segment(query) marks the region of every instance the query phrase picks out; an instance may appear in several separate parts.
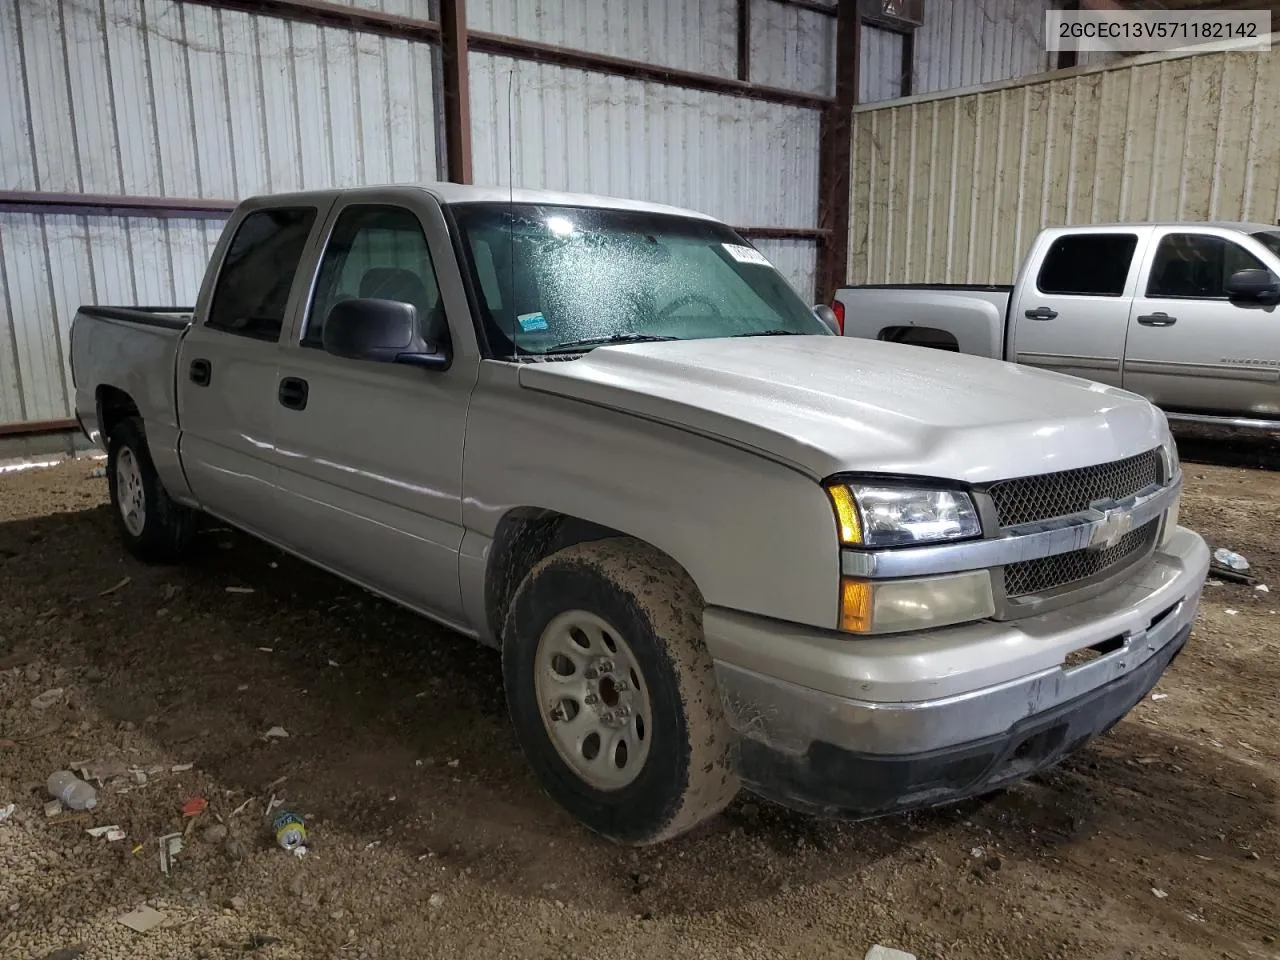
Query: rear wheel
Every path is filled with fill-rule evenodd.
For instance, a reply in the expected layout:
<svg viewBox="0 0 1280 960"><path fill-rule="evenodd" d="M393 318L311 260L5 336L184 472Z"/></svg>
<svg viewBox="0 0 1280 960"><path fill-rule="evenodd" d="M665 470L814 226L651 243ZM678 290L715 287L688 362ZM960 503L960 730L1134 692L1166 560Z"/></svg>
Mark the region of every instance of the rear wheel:
<svg viewBox="0 0 1280 960"><path fill-rule="evenodd" d="M135 557L146 562L173 562L181 558L194 536L196 513L173 501L166 492L152 462L141 421L135 416L122 421L113 428L109 436L107 475L111 502L119 531L125 546Z"/></svg>
<svg viewBox="0 0 1280 960"><path fill-rule="evenodd" d="M631 540L614 539L571 546L538 563L517 590L504 630L503 671L508 701L519 740L538 779L550 795L589 828L615 840L636 844L654 843L682 833L722 810L738 792L739 782L729 766L730 733L715 686L713 666L702 639L700 595L685 573L658 551Z"/></svg>

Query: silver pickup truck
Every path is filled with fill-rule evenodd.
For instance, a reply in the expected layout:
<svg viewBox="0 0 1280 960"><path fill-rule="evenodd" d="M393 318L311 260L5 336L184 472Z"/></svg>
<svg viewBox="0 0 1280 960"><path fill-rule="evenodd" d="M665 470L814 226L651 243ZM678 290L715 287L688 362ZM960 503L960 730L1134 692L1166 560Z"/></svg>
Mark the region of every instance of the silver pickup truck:
<svg viewBox="0 0 1280 960"><path fill-rule="evenodd" d="M1136 392L1163 408L1174 421L1280 434L1280 227L1247 223L1186 223L1101 225L1047 229L1037 237L1012 286L923 285L857 286L840 289L834 305L846 336L878 339L993 357L1076 375Z"/></svg>
<svg viewBox="0 0 1280 960"><path fill-rule="evenodd" d="M1104 386L987 360L843 339L731 228L697 213L614 199L440 185L304 193L246 200L226 224L193 311L82 307L70 332L78 415L89 437L107 449L110 496L124 546L145 561L173 561L186 550L201 514L214 516L499 650L514 730L541 785L585 825L620 842L649 843L676 835L721 810L743 786L797 809L860 818L972 796L1037 771L1116 723L1151 687L1188 639L1209 562L1205 543L1177 523L1181 473L1164 414L1140 398Z"/></svg>

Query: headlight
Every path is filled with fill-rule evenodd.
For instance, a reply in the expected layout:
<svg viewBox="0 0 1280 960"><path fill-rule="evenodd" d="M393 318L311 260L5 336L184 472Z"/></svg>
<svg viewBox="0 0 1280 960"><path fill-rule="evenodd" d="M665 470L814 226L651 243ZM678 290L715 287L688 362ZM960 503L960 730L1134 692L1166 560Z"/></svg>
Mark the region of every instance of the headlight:
<svg viewBox="0 0 1280 960"><path fill-rule="evenodd" d="M944 576L907 580L871 581L843 577L841 584L840 629L849 633L879 634L928 629L985 619L994 615L995 610L989 570L979 570Z"/></svg>
<svg viewBox="0 0 1280 960"><path fill-rule="evenodd" d="M886 485L842 484L828 487L827 491L835 510L841 542L846 545L873 547L893 547L967 539L981 536L981 526L973 502L967 494L957 491Z"/></svg>
<svg viewBox="0 0 1280 960"><path fill-rule="evenodd" d="M1166 473L1165 478L1166 482L1170 481L1177 476L1180 470L1180 462L1175 439L1170 435L1165 442L1163 447Z"/></svg>

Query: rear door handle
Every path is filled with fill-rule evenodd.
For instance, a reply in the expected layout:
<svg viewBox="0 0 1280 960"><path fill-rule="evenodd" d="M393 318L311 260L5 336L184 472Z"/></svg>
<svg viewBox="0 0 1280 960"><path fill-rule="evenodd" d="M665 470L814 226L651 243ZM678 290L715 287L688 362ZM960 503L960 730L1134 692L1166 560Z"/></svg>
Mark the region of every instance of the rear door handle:
<svg viewBox="0 0 1280 960"><path fill-rule="evenodd" d="M278 396L279 402L288 409L301 410L306 408L308 396L308 382L302 379L293 377L285 377L280 382Z"/></svg>
<svg viewBox="0 0 1280 960"><path fill-rule="evenodd" d="M1166 327L1171 326L1177 322L1177 318L1169 315L1163 312L1157 312L1150 315L1140 316L1136 319L1138 323L1145 326L1160 327Z"/></svg>
<svg viewBox="0 0 1280 960"><path fill-rule="evenodd" d="M192 360L189 370L189 377L191 381L198 386L208 386L211 381L211 372L212 370L210 361L200 358Z"/></svg>
<svg viewBox="0 0 1280 960"><path fill-rule="evenodd" d="M1042 306L1037 308L1024 311L1024 316L1028 319L1045 321L1054 319L1058 316L1057 312L1047 307Z"/></svg>

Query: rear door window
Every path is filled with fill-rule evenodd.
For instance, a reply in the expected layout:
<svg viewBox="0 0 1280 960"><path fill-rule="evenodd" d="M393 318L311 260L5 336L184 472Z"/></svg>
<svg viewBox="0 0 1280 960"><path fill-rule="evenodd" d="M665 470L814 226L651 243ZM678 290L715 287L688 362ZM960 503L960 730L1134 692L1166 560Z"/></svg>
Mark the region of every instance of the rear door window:
<svg viewBox="0 0 1280 960"><path fill-rule="evenodd" d="M1074 234L1060 237L1054 241L1046 255L1037 279L1037 287L1042 294L1108 297L1122 297L1137 243L1136 234L1106 233L1102 234Z"/></svg>
<svg viewBox="0 0 1280 960"><path fill-rule="evenodd" d="M257 339L277 341L281 332L295 275L317 214L315 208L280 208L251 212L239 225L228 249L216 284L206 325L211 328Z"/></svg>
<svg viewBox="0 0 1280 960"><path fill-rule="evenodd" d="M1266 268L1258 259L1238 244L1221 237L1202 234L1177 233L1167 235L1161 240L1153 262L1146 290L1147 298L1198 299L1226 299L1225 282L1235 271Z"/></svg>

